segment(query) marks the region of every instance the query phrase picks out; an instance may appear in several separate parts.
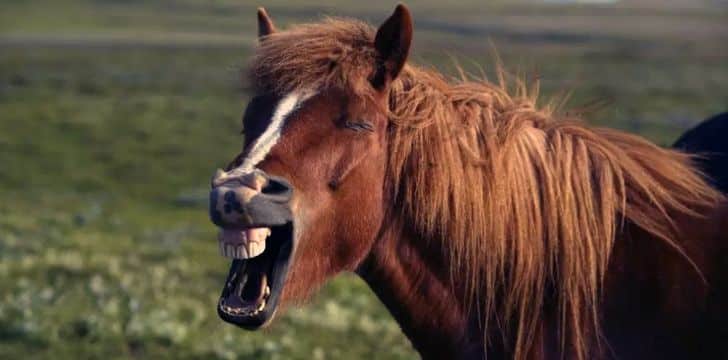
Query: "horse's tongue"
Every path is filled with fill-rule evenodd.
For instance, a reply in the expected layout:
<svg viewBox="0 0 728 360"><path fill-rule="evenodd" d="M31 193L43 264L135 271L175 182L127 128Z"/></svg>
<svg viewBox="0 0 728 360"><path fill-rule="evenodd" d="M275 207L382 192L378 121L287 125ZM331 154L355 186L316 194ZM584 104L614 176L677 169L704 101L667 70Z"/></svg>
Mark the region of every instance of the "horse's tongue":
<svg viewBox="0 0 728 360"><path fill-rule="evenodd" d="M244 289L242 289L240 296L244 303L259 304L265 295L265 291L267 286L267 275L264 273L260 273L259 276L250 276L247 283L245 285Z"/></svg>
<svg viewBox="0 0 728 360"><path fill-rule="evenodd" d="M225 300L226 305L233 308L246 308L252 310L260 306L264 302L264 298L269 294L270 290L268 284L266 272L261 272L261 267L255 265L255 260L252 260L249 267L246 271L251 272L237 284L235 290L228 295Z"/></svg>
<svg viewBox="0 0 728 360"><path fill-rule="evenodd" d="M266 239L270 234L270 228L253 228L244 230L228 229L222 229L219 234L218 238L220 247L220 251L223 256L241 259L246 259L258 256L265 250L265 243Z"/></svg>

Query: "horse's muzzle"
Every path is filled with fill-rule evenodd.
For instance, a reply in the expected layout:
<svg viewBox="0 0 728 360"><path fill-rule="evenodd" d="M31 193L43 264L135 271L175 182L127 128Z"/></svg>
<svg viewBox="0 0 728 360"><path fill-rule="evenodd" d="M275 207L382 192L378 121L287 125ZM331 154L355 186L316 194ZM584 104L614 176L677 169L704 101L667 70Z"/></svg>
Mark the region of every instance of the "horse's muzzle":
<svg viewBox="0 0 728 360"><path fill-rule="evenodd" d="M273 317L286 279L294 245L294 223L290 206L293 191L291 185L285 180L279 177L271 176L258 169L242 169L238 168L228 172L219 170L212 179L212 189L210 193L210 219L221 228L218 239L221 255L234 259L217 307L219 316L226 321L247 329L257 329L269 322Z"/></svg>
<svg viewBox="0 0 728 360"><path fill-rule="evenodd" d="M212 189L210 193L209 214L213 223L223 228L251 228L284 225L292 221L292 216L289 204L291 199L293 190L291 186L285 179L267 174L258 168L248 173L239 175L232 171L227 173L219 169L212 180Z"/></svg>

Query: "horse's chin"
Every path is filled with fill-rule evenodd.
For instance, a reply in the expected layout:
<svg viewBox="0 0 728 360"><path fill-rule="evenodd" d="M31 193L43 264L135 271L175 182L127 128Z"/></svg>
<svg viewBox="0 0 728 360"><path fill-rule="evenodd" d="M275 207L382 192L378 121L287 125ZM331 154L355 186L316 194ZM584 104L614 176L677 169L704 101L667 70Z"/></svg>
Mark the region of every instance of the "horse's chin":
<svg viewBox="0 0 728 360"><path fill-rule="evenodd" d="M217 308L220 319L248 330L255 330L268 324L274 317L288 273L294 246L294 238L293 223L280 226L273 226L269 228L245 229L239 229L235 235L234 230L221 230L221 250L224 256L233 258L230 268ZM264 238L256 245L248 243L250 238L238 248L226 244L233 243L256 232L264 234Z"/></svg>

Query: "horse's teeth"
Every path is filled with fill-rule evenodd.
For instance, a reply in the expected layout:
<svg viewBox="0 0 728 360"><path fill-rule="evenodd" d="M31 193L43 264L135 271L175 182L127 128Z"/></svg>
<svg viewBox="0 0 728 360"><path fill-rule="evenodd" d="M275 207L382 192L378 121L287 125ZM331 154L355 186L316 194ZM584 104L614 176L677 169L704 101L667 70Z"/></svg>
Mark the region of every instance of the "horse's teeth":
<svg viewBox="0 0 728 360"><path fill-rule="evenodd" d="M264 298L263 301L254 309L245 307L243 308L235 308L222 304L222 309L229 314L250 316L255 315L259 313L264 310L267 303Z"/></svg>
<svg viewBox="0 0 728 360"><path fill-rule="evenodd" d="M265 251L267 238L271 236L272 232L270 228L252 228L244 230L222 230L218 236L220 244L220 253L224 256L239 259L246 259L255 257L261 254Z"/></svg>

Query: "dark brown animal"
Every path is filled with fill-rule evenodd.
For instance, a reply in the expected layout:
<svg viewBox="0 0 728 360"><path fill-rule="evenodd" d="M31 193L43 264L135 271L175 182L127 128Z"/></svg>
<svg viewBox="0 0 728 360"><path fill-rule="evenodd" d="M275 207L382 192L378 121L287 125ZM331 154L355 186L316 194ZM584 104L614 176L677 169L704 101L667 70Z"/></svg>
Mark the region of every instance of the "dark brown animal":
<svg viewBox="0 0 728 360"><path fill-rule="evenodd" d="M728 112L715 115L699 124L686 132L676 141L673 147L689 153L698 154L697 164L702 171L708 176L708 179L714 187L724 193L728 193Z"/></svg>
<svg viewBox="0 0 728 360"><path fill-rule="evenodd" d="M359 21L330 19L277 32L264 10L259 11L260 44L248 72L256 93L244 114L245 148L232 163L213 177L209 215L220 228L220 251L234 260L217 309L223 320L254 330L270 322L279 304L302 299L342 270L359 273L391 312L423 358L591 359L596 358L713 358L726 355L726 226L728 215L723 197L700 178L687 155L659 147L639 137L608 129L592 128L558 112L550 104L537 105L537 89L520 82L446 79L438 73L406 64L414 29L409 11L402 4L377 30Z"/></svg>

